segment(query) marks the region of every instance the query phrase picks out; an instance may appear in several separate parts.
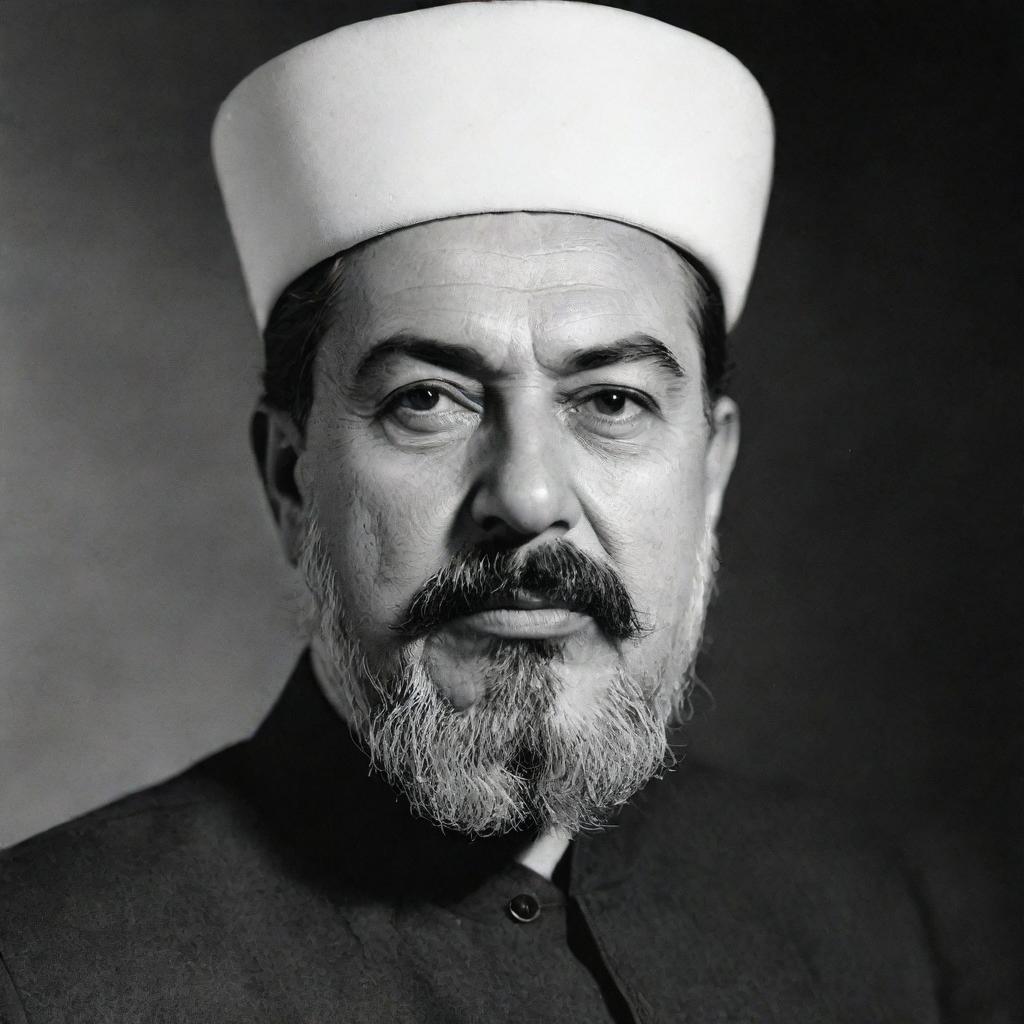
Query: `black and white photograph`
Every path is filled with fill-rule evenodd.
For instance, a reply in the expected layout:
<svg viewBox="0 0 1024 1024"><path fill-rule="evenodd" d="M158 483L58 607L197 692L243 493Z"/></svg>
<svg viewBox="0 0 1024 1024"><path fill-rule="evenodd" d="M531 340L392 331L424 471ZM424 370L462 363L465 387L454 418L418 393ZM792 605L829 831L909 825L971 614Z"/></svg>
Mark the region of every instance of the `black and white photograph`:
<svg viewBox="0 0 1024 1024"><path fill-rule="evenodd" d="M1015 1024L1024 1019L1024 668L1021 646L1022 444L1020 117L1024 15L1005 0L925 5L917 2L476 0L441 4L361 0L5 0L0 18L0 1024L493 1024Z"/></svg>

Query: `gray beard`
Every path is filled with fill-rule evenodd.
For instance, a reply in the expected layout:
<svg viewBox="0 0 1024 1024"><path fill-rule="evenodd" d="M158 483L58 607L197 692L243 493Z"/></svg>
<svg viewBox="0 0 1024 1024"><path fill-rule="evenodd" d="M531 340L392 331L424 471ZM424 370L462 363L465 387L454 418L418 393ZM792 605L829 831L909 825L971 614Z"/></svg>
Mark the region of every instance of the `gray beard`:
<svg viewBox="0 0 1024 1024"><path fill-rule="evenodd" d="M299 563L312 599L310 624L326 693L364 747L374 768L406 796L413 811L443 827L480 836L531 827L539 831L556 829L571 833L600 827L645 784L675 762L665 730L669 720L688 718L693 666L699 644L714 565L714 542L710 535L703 546L687 614L675 630L676 664L687 667L667 682L618 670L581 716L562 708L557 647L539 641L496 641L485 674L482 698L463 711L454 707L431 678L419 643L402 648L384 667L372 667L350 628L330 559L313 513L305 521Z"/></svg>

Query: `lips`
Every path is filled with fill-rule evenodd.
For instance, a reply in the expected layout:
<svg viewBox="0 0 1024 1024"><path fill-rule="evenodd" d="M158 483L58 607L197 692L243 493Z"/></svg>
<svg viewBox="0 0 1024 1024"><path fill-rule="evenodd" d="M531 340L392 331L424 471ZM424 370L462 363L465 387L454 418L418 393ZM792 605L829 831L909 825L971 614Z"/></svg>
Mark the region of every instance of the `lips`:
<svg viewBox="0 0 1024 1024"><path fill-rule="evenodd" d="M593 618L566 608L547 605L536 608L512 608L504 606L492 609L476 611L451 621L449 625L456 635L468 632L474 634L507 639L551 640L591 631L595 628Z"/></svg>
<svg viewBox="0 0 1024 1024"><path fill-rule="evenodd" d="M452 624L459 633L463 630L508 639L553 639L570 635L593 627L593 620L571 602L534 591L520 589L492 594L479 601L472 610L454 620Z"/></svg>
<svg viewBox="0 0 1024 1024"><path fill-rule="evenodd" d="M524 590L498 593L486 598L479 603L476 611L509 610L531 611L549 609L560 609L578 612L585 612L584 608L575 603L541 593Z"/></svg>

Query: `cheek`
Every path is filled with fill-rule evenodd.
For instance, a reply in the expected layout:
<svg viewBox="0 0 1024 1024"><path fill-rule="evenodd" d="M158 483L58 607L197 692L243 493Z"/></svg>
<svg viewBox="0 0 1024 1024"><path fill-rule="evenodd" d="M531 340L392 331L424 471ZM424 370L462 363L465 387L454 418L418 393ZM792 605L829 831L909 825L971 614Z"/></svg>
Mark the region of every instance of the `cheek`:
<svg viewBox="0 0 1024 1024"><path fill-rule="evenodd" d="M704 489L703 444L680 445L662 458L621 463L606 475L604 493L592 504L605 510L594 514L594 520L604 524L603 542L638 607L657 632L674 623L685 610L704 529Z"/></svg>
<svg viewBox="0 0 1024 1024"><path fill-rule="evenodd" d="M336 571L343 598L364 643L386 643L390 626L400 618L413 594L448 558L447 542L454 513L456 489L443 472L410 471L409 466L385 457L372 445L345 448L339 444L316 465L316 506L318 519Z"/></svg>

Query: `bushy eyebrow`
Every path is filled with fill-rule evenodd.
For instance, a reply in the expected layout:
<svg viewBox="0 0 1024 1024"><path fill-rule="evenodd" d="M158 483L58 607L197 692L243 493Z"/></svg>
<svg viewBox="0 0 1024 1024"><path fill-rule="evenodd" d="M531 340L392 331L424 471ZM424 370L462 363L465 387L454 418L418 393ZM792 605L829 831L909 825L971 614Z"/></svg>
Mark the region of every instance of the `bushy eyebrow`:
<svg viewBox="0 0 1024 1024"><path fill-rule="evenodd" d="M439 341L404 332L377 341L361 359L355 373L355 380L360 381L374 373L393 355L403 355L478 378L489 375L492 370L484 356L474 348Z"/></svg>
<svg viewBox="0 0 1024 1024"><path fill-rule="evenodd" d="M405 332L400 332L374 343L360 361L355 372L355 381L364 380L376 371L392 356L403 355L480 379L492 375L495 370L483 353L470 346L452 344ZM563 374L583 372L622 363L652 361L676 378L684 379L687 374L672 352L663 342L646 333L634 333L609 344L591 348L578 349L569 354L558 369Z"/></svg>
<svg viewBox="0 0 1024 1024"><path fill-rule="evenodd" d="M686 378L686 372L668 347L658 339L643 333L635 333L606 346L578 350L571 355L567 361L572 370L576 372L600 368L618 363L651 360L677 378Z"/></svg>

